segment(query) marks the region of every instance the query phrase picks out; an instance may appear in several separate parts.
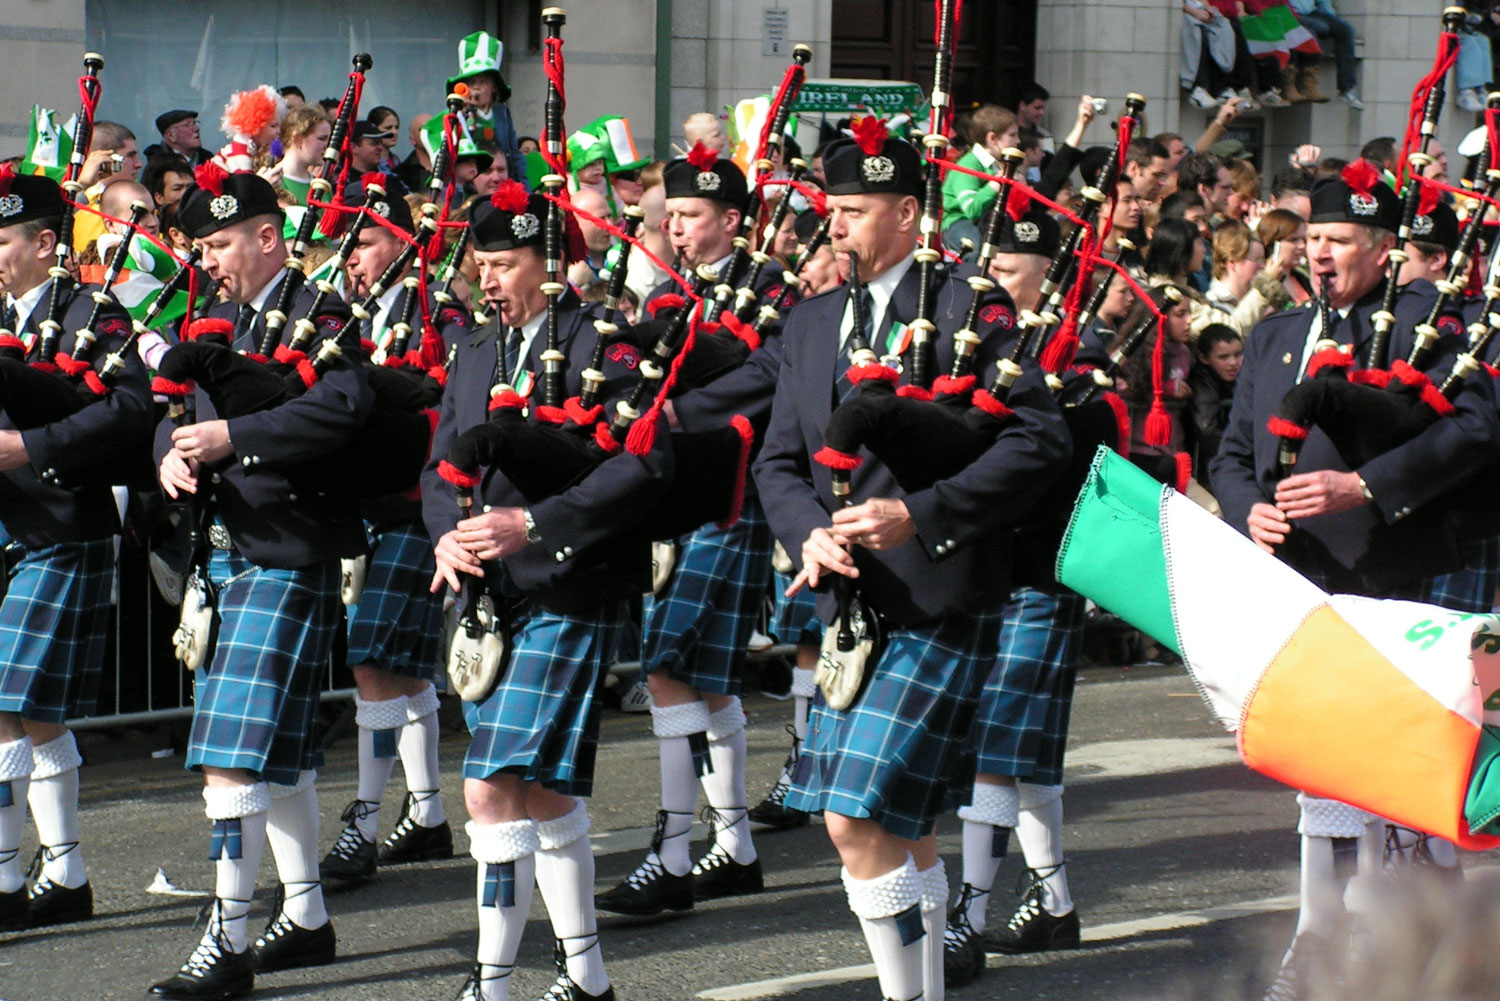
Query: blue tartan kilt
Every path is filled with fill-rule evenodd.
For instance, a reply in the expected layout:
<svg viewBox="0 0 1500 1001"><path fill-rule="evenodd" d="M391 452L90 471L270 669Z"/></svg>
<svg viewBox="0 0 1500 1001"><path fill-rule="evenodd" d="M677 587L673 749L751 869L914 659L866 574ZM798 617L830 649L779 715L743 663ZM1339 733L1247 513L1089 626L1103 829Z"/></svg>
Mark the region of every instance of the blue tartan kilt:
<svg viewBox="0 0 1500 1001"><path fill-rule="evenodd" d="M787 599L784 592L793 579L788 575L776 572L772 581L773 609L771 620L771 634L781 643L795 643L801 645L816 645L820 643L824 627L816 612L816 595L809 589L805 587L792 597Z"/></svg>
<svg viewBox="0 0 1500 1001"><path fill-rule="evenodd" d="M1426 594L1422 600L1452 610L1473 613L1487 613L1494 609L1496 590L1500 585L1500 536L1484 536L1464 539L1460 550L1464 561L1464 569L1433 578L1426 583Z"/></svg>
<svg viewBox="0 0 1500 1001"><path fill-rule="evenodd" d="M740 521L726 530L711 525L678 539L677 565L662 597L645 599L643 613L642 663L647 672L661 672L707 693L738 695L747 643L761 615L766 587L770 584L772 537L759 503L746 499Z"/></svg>
<svg viewBox="0 0 1500 1001"><path fill-rule="evenodd" d="M784 805L807 812L833 812L847 817L872 819L893 836L913 840L931 833L950 783L957 779L965 742L971 730L985 676L995 657L1001 631L999 611L953 615L922 629L893 631L872 676L855 704L842 713L828 707L820 691L809 715L808 734Z"/></svg>
<svg viewBox="0 0 1500 1001"><path fill-rule="evenodd" d="M1018 587L1003 610L999 653L985 683L964 769L966 780L975 772L1012 777L1039 784L1060 784L1073 691L1080 658L1085 601L1071 590L1055 592ZM967 782L953 792L966 803L969 790Z"/></svg>
<svg viewBox="0 0 1500 1001"><path fill-rule="evenodd" d="M320 767L323 755L315 729L320 685L330 661L334 636L340 624L339 563L333 560L294 570L259 568L236 551L214 551L208 573L216 594L219 626L210 664L198 673L195 686L195 710L185 766L197 770L204 766L247 770L273 783L294 784L300 771Z"/></svg>
<svg viewBox="0 0 1500 1001"><path fill-rule="evenodd" d="M588 615L561 615L530 607L519 614L508 663L495 691L484 702L462 704L471 739L462 769L465 779L486 779L503 771L540 784L565 795L591 795L602 705L598 697L614 654L627 610L622 603L608 605Z"/></svg>
<svg viewBox="0 0 1500 1001"><path fill-rule="evenodd" d="M115 559L113 538L79 543L65 543L27 551L16 566L0 606L0 712L15 713L32 721L61 724L68 718L90 714L94 710L105 651Z"/></svg>
<svg viewBox="0 0 1500 1001"><path fill-rule="evenodd" d="M374 542L361 601L349 611L347 665L369 665L404 677L421 680L435 679L442 655L443 621L442 596L431 593L429 589L435 569L433 546L421 521L417 519L371 531Z"/></svg>

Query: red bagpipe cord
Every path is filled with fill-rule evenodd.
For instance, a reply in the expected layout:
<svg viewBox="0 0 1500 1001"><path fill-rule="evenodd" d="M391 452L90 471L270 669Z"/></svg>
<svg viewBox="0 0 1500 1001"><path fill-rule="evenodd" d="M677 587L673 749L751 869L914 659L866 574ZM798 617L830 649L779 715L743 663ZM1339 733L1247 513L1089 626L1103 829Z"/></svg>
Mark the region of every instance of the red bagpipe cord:
<svg viewBox="0 0 1500 1001"><path fill-rule="evenodd" d="M332 202L336 205L343 205L343 191L348 179L353 134L365 78L362 72L355 70L349 74L352 86L350 92L346 94L346 101L350 103L348 119L350 124L343 137L336 160L340 167L332 193ZM319 220L317 231L330 238L338 234L342 221L338 213L329 214L325 212ZM335 114L335 119L341 116L345 109L342 102Z"/></svg>
<svg viewBox="0 0 1500 1001"><path fill-rule="evenodd" d="M1426 104L1431 91L1443 80L1450 69L1456 64L1459 47L1459 36L1445 31L1440 36L1439 43L1433 66L1429 73L1420 79L1414 89L1408 113L1407 126L1397 167L1397 190L1403 186L1407 177L1409 155L1420 141L1421 127Z"/></svg>

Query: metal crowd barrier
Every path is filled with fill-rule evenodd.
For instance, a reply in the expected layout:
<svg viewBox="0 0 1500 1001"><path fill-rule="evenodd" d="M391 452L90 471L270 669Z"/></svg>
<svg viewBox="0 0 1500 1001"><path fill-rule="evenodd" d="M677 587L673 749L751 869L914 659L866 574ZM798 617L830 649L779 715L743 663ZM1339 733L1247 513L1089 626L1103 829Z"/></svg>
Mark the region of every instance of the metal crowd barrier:
<svg viewBox="0 0 1500 1001"><path fill-rule="evenodd" d="M68 721L71 728L84 730L144 725L189 719L192 713L192 680L175 659L170 640L178 622L178 610L161 598L151 577L146 551L123 544L117 572L118 594L111 616L111 627L95 714ZM342 665L343 652L340 640L324 676L321 698L325 701L350 700L355 692L349 670ZM795 645L781 644L746 655L753 661L794 655ZM641 669L639 660L619 661L611 667L611 675L628 675Z"/></svg>

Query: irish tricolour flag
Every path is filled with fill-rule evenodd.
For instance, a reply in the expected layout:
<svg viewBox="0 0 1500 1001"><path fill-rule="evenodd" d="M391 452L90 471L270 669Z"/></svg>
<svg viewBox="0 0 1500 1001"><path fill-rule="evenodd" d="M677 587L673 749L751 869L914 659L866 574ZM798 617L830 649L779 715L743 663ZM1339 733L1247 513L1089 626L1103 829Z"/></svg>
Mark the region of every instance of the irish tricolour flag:
<svg viewBox="0 0 1500 1001"><path fill-rule="evenodd" d="M1288 64L1290 53L1295 51L1312 55L1320 54L1321 50L1313 34L1299 23L1291 9L1284 3L1266 8L1262 13L1243 17L1238 20L1253 58L1274 57L1283 69Z"/></svg>
<svg viewBox="0 0 1500 1001"><path fill-rule="evenodd" d="M1487 849L1500 845L1500 678L1500 617L1454 613L1428 604L1327 594L1205 510L1110 452L1101 448L1074 511L1058 560L1057 579L1178 652L1211 710L1236 735L1240 755L1248 766L1295 788L1363 808L1392 821L1447 838L1466 848Z"/></svg>

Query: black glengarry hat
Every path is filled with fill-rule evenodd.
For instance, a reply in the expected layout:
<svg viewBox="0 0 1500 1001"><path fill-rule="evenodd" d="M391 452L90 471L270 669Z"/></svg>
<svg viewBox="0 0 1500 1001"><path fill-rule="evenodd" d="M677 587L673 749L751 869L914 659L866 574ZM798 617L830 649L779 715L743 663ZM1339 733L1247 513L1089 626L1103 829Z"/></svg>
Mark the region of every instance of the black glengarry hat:
<svg viewBox="0 0 1500 1001"><path fill-rule="evenodd" d="M1309 223L1356 223L1395 233L1400 226L1401 203L1395 192L1386 184L1374 166L1361 157L1346 166L1338 177L1323 178L1315 183L1310 191L1311 211Z"/></svg>
<svg viewBox="0 0 1500 1001"><path fill-rule="evenodd" d="M409 234L415 231L414 221L409 206L404 197L387 193L379 196L369 204L369 210ZM349 206L360 206L366 203L367 196L366 181L372 181L377 184L384 190L383 175L378 172L372 172L365 177L347 184L344 190L343 203Z"/></svg>
<svg viewBox="0 0 1500 1001"><path fill-rule="evenodd" d="M666 198L703 198L721 203L730 208L742 209L747 199L748 185L744 173L732 160L721 157L716 151L705 146L700 140L685 157L668 162L662 172Z"/></svg>
<svg viewBox="0 0 1500 1001"><path fill-rule="evenodd" d="M248 172L228 173L216 162L211 161L195 169L196 186L183 197L178 218L188 236L201 238L243 221L269 215L282 219L284 214L271 185L258 175Z"/></svg>
<svg viewBox="0 0 1500 1001"><path fill-rule="evenodd" d="M0 165L0 229L37 220L50 222L54 230L60 226L63 213L63 200L59 184L46 176L17 174L13 164Z"/></svg>
<svg viewBox="0 0 1500 1001"><path fill-rule="evenodd" d="M542 247L545 240L544 226L549 204L540 192L528 193L523 185L515 181L506 181L495 190L489 199L476 202L469 216L473 247L478 251L495 252L531 246Z"/></svg>
<svg viewBox="0 0 1500 1001"><path fill-rule="evenodd" d="M922 156L912 144L888 134L885 122L870 115L852 120L853 138L840 138L823 149L823 161L828 193L834 195L888 193L922 198L924 185Z"/></svg>
<svg viewBox="0 0 1500 1001"><path fill-rule="evenodd" d="M1029 192L1013 187L1006 201L1006 217L1002 222L996 248L997 252L1009 254L1031 254L1050 259L1056 255L1061 241L1060 226L1042 204L1033 203Z"/></svg>

